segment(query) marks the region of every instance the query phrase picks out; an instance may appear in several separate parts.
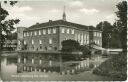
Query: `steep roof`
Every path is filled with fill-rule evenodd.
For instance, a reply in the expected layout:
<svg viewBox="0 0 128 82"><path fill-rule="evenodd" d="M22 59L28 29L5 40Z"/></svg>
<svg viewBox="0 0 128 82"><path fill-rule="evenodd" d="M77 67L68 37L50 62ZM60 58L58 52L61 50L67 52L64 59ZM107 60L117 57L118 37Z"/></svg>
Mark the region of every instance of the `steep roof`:
<svg viewBox="0 0 128 82"><path fill-rule="evenodd" d="M97 29L92 26L88 26L74 23L62 20L58 20L54 21L50 20L49 22L37 24L33 25L28 28L27 27L25 31L37 29L44 28L48 26L52 26L57 25L55 26L63 25L70 26L82 29L89 30L95 30Z"/></svg>

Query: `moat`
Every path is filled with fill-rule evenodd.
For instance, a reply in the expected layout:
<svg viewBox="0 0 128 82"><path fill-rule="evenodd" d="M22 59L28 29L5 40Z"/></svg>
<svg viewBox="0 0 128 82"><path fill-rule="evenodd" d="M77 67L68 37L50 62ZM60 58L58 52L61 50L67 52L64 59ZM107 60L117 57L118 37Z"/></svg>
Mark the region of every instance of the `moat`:
<svg viewBox="0 0 128 82"><path fill-rule="evenodd" d="M101 62L105 60L100 57L99 56L100 61L97 61L98 58L92 59L87 59L80 61L63 61L63 59L59 59L59 58L54 60L54 59L47 60L48 59L46 58L45 58L41 61L37 58L38 61L31 60L31 62L30 63L29 59L23 59L23 61L18 59L17 57L5 57L5 56L1 58L1 79L5 81L12 80L19 80L17 81L25 80L29 80L36 81L34 80L41 81L49 81L47 80L55 81L59 80L66 81L94 81L92 80L99 81L112 80L112 78L102 76L94 75L92 72L93 68L95 67ZM88 65L93 64L94 64L94 67L91 67ZM30 59L32 58L30 57L29 57ZM43 61L45 59L46 59L45 61ZM31 63L35 62L34 63L34 64Z"/></svg>

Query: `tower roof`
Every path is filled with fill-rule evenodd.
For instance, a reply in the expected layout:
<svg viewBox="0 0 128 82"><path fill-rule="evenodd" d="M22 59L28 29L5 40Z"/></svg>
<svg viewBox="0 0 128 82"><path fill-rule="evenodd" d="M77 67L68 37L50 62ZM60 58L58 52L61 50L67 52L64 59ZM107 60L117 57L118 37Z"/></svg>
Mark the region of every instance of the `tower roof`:
<svg viewBox="0 0 128 82"><path fill-rule="evenodd" d="M66 15L65 11L65 7L64 5L63 16L63 20L66 21Z"/></svg>

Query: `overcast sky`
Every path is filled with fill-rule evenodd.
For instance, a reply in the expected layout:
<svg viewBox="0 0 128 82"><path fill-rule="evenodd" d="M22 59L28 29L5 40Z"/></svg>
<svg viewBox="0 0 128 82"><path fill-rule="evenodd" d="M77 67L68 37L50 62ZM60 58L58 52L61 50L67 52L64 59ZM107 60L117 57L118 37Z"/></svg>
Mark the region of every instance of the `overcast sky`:
<svg viewBox="0 0 128 82"><path fill-rule="evenodd" d="M32 25L38 23L36 22L42 23L47 22L49 20L57 20L62 19L63 9L64 6L66 6L66 15L67 21L68 21L80 24L87 25L91 25L96 26L99 22L104 21L109 21L112 25L116 18L115 12L117 11L116 4L122 0L50 0L36 1L32 0L34 1L20 1L13 7L6 5L4 5L2 6L8 10L10 14L8 18L19 18L21 20L19 24L16 26L20 27L20 26L24 27L28 27Z"/></svg>

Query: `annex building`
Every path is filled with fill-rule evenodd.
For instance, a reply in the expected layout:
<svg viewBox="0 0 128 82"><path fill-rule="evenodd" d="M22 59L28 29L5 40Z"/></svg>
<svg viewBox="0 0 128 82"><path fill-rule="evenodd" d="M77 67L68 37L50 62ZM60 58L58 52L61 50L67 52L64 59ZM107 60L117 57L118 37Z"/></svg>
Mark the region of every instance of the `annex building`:
<svg viewBox="0 0 128 82"><path fill-rule="evenodd" d="M57 51L61 50L62 46L61 47L61 43L63 40L67 40L70 39L78 41L80 44L81 45L88 45L92 43L95 43L97 46L102 47L102 32L91 26L89 26L73 23L66 20L66 15L64 11L63 16L64 17L60 20L54 20L56 21L49 20L48 22L42 23L38 23L28 28L22 28L24 27L17 28L18 32L18 45L17 49L19 50L36 51Z"/></svg>

